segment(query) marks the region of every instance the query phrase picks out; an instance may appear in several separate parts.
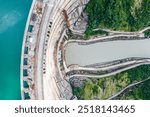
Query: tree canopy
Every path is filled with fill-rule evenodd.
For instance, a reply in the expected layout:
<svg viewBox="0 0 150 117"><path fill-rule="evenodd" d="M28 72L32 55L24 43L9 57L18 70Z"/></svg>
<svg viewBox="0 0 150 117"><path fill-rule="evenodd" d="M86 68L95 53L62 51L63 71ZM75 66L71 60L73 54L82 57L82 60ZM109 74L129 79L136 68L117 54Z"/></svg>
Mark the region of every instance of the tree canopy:
<svg viewBox="0 0 150 117"><path fill-rule="evenodd" d="M88 27L86 31L86 35L90 35L92 34L92 30L96 28L106 28L114 30L133 31L137 31L146 27L150 25L150 0L141 0L142 2L138 4L137 2L139 2L136 0L90 0L85 9L86 14L87 12L88 18Z"/></svg>

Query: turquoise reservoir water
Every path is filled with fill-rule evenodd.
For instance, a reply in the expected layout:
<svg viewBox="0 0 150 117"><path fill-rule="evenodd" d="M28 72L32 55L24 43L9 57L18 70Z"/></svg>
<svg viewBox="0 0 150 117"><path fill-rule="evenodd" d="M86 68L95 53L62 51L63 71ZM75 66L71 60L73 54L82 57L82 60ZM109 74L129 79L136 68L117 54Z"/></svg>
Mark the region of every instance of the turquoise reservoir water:
<svg viewBox="0 0 150 117"><path fill-rule="evenodd" d="M0 99L3 100L16 100L21 99L20 92L20 60L21 50L23 35L28 14L32 0L0 0Z"/></svg>

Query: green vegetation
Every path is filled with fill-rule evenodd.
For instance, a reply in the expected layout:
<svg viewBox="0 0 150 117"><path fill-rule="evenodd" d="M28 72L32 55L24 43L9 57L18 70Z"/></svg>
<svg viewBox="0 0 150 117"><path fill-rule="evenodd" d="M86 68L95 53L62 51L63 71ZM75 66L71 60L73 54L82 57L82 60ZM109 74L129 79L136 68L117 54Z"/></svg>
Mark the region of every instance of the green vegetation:
<svg viewBox="0 0 150 117"><path fill-rule="evenodd" d="M88 27L85 33L87 37L93 35L93 29L98 28L105 28L114 30L133 31L137 31L142 29L148 26L150 26L150 4L150 0L90 0L85 9L85 11L87 14L89 19L88 22Z"/></svg>
<svg viewBox="0 0 150 117"><path fill-rule="evenodd" d="M112 30L131 31L131 32L138 31L147 27L150 26L150 0L90 0L85 9L86 14L87 12L88 18L88 26L85 35L87 38L93 35L108 35L108 33L104 31L93 31L93 29L100 28L108 29ZM149 77L150 75L150 65L143 65L138 67L107 77L98 79L94 78L89 79L91 80L86 81L83 87L73 87L73 91L76 96L80 99L107 99L107 98L121 90L130 84L143 80ZM134 88L134 90L129 92L124 95L121 99L150 99L150 81L146 81L148 82L145 82L139 87ZM150 30L148 30L144 32L144 33L146 37L150 37Z"/></svg>
<svg viewBox="0 0 150 117"><path fill-rule="evenodd" d="M146 37L150 37L150 29L144 32L144 33Z"/></svg>
<svg viewBox="0 0 150 117"><path fill-rule="evenodd" d="M73 91L74 93L78 98L79 99L106 99L110 97L112 95L116 93L124 88L130 84L136 82L143 80L149 77L150 75L150 66L148 65L144 65L119 73L118 74L103 78L98 79L94 78L93 78L90 80L86 81L84 87L76 87L78 88L73 87ZM146 91L150 93L150 90L148 90Z"/></svg>
<svg viewBox="0 0 150 117"><path fill-rule="evenodd" d="M84 87L80 88L81 87L74 88L74 94L80 99L88 100L94 98L94 96L97 97L99 95L100 91L100 90L99 86L95 84L91 81L86 81Z"/></svg>
<svg viewBox="0 0 150 117"><path fill-rule="evenodd" d="M127 92L122 96L118 98L124 100L130 100L128 99L132 100L131 99L141 100L139 99L146 100L150 100L150 80L147 81L143 83L143 84L139 86L134 88L134 89L131 90L133 91L130 91Z"/></svg>

